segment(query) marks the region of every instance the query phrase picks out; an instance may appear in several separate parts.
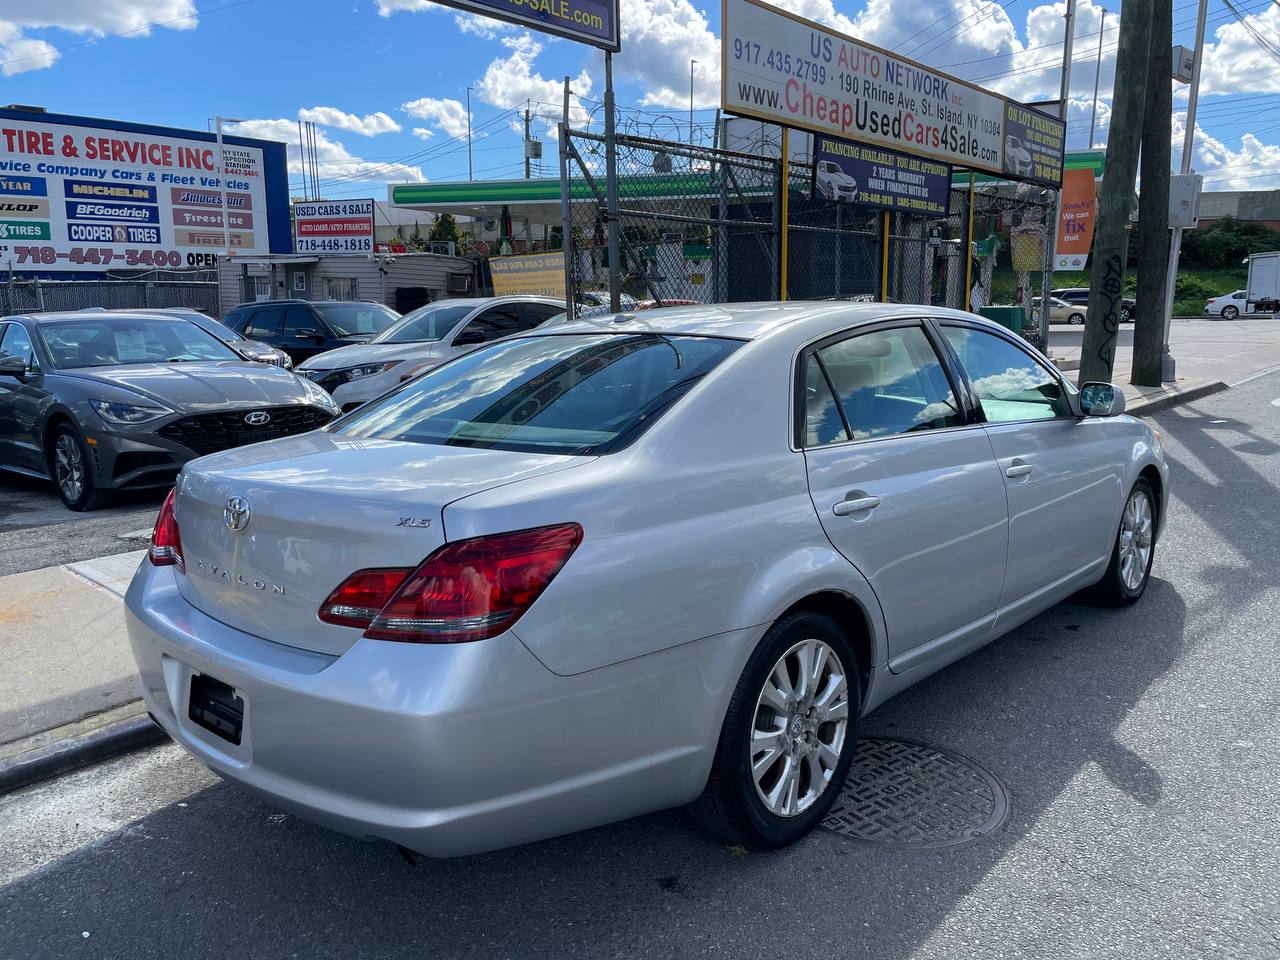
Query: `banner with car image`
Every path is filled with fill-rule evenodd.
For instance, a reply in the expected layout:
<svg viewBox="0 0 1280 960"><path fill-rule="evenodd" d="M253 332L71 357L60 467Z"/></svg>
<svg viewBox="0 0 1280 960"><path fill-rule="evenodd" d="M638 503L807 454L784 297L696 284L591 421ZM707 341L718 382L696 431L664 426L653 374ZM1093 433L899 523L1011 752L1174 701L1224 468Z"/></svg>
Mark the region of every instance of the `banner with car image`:
<svg viewBox="0 0 1280 960"><path fill-rule="evenodd" d="M814 170L812 198L904 212L927 217L945 217L949 215L952 169L951 165L876 147L816 134L813 147Z"/></svg>

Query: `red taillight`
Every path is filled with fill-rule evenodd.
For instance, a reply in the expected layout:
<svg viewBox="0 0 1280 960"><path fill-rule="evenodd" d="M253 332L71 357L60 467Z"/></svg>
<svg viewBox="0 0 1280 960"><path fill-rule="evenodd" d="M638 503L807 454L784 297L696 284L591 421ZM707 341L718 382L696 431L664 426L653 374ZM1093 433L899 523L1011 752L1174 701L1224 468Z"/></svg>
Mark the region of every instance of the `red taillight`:
<svg viewBox="0 0 1280 960"><path fill-rule="evenodd" d="M184 562L179 530L174 511L175 491L171 490L163 504L154 527L147 557L154 566L174 565L184 569Z"/></svg>
<svg viewBox="0 0 1280 960"><path fill-rule="evenodd" d="M405 578L403 570L364 570L350 576L321 607L321 620L353 626L366 626L366 638L413 642L461 642L491 638L510 628L546 588L582 540L582 530L578 524L563 524L460 541L441 547ZM358 615L349 610L347 620L336 619L333 608L336 598L362 596ZM378 598L394 590L372 617L368 616ZM401 578L395 585L389 585L394 574Z"/></svg>
<svg viewBox="0 0 1280 960"><path fill-rule="evenodd" d="M320 609L319 617L322 621L339 625L365 628L370 625L380 610L395 593L397 589L411 572L412 568L365 569L350 576L330 594Z"/></svg>

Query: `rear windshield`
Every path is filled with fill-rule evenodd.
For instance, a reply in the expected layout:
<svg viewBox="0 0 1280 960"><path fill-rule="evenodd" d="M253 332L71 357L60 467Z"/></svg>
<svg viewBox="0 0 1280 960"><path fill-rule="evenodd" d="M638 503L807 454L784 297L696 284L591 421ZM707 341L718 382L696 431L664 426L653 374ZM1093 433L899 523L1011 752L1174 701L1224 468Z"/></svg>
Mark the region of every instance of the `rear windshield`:
<svg viewBox="0 0 1280 960"><path fill-rule="evenodd" d="M586 334L527 338L493 343L424 375L381 400L370 403L333 428L338 435L459 446L586 455L607 453L632 441L698 381L742 345L738 340L686 336Z"/></svg>
<svg viewBox="0 0 1280 960"><path fill-rule="evenodd" d="M440 341L460 321L476 308L476 303L450 304L446 302L424 306L405 315L373 339L373 343L401 343L431 341Z"/></svg>
<svg viewBox="0 0 1280 960"><path fill-rule="evenodd" d="M380 304L368 303L315 302L311 304L316 308L339 336L345 337L350 336L379 334L389 327L400 318L399 314Z"/></svg>
<svg viewBox="0 0 1280 960"><path fill-rule="evenodd" d="M239 356L210 334L188 321L168 318L111 317L38 324L37 328L56 367L65 369L146 363L240 360Z"/></svg>

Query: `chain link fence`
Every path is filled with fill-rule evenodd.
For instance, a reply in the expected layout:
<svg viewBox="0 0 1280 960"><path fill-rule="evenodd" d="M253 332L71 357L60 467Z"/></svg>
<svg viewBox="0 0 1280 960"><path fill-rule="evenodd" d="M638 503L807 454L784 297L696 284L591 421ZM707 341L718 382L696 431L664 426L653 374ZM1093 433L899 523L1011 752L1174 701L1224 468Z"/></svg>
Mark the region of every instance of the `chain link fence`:
<svg viewBox="0 0 1280 960"><path fill-rule="evenodd" d="M211 316L218 316L218 286L216 282L172 281L21 280L14 278L0 285L0 316L37 312L70 311L99 307L109 309L172 307L189 307Z"/></svg>
<svg viewBox="0 0 1280 960"><path fill-rule="evenodd" d="M967 184L952 187L948 217L926 218L813 199L811 162L788 163L787 299L887 301L976 310L989 304L1024 306L1024 337L1038 341L1032 297L1039 298L1045 224L1053 217L1052 192L1006 184L987 184L973 194L973 237L977 254L970 265L967 248L970 197ZM775 157L753 155L623 133L615 136L620 288L625 305L740 302L778 299L782 288L782 163ZM606 138L588 131L565 129L567 206L572 228L568 276L579 311L607 309L609 284ZM966 273L971 271L972 294L966 299Z"/></svg>

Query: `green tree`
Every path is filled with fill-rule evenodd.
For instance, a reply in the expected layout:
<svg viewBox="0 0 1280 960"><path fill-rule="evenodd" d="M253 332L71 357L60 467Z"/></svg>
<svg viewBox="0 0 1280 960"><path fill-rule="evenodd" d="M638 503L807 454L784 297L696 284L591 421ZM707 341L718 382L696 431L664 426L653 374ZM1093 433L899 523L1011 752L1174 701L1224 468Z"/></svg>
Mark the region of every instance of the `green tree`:
<svg viewBox="0 0 1280 960"><path fill-rule="evenodd" d="M1224 217L1216 220L1208 227L1188 231L1183 235L1181 265L1186 267L1217 268L1238 267L1243 259L1250 253L1280 249L1280 233L1260 224L1243 222L1231 217Z"/></svg>
<svg viewBox="0 0 1280 960"><path fill-rule="evenodd" d="M435 215L428 237L429 241L454 241L456 252L461 253L464 246L464 239L454 216L449 213Z"/></svg>

